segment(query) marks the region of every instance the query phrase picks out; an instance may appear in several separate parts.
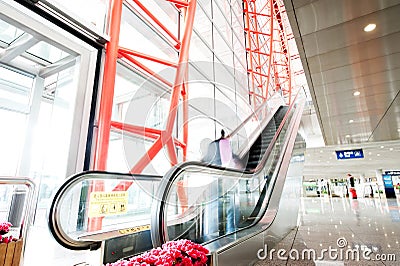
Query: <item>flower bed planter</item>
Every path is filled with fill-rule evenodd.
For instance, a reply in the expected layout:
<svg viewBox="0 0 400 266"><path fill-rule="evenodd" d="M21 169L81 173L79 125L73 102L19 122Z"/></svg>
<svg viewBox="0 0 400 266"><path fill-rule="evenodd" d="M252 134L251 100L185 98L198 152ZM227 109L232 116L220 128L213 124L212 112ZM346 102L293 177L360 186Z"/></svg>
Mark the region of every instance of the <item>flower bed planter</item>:
<svg viewBox="0 0 400 266"><path fill-rule="evenodd" d="M21 253L22 253L23 241L22 239L18 239L17 241L12 241L8 243L1 243L0 246L0 265L9 266L18 266L20 265Z"/></svg>
<svg viewBox="0 0 400 266"><path fill-rule="evenodd" d="M160 266L158 265L167 266L202 266L211 265L207 263L208 259L208 255L209 251L204 247L189 240L182 239L182 240L171 241L164 244L160 247L156 248L137 256L131 258L126 260L120 260L116 262L112 263L106 264L106 266L134 266L138 265L143 266Z"/></svg>

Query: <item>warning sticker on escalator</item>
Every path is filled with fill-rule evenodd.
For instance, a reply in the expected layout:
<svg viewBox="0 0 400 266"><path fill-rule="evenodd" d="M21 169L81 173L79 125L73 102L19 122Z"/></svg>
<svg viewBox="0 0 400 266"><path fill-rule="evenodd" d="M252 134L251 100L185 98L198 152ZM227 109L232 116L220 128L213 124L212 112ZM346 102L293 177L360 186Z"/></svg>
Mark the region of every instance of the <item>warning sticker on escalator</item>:
<svg viewBox="0 0 400 266"><path fill-rule="evenodd" d="M89 217L98 217L123 214L127 212L128 196L128 192L124 191L115 191L113 192L93 192L90 194L89 205Z"/></svg>

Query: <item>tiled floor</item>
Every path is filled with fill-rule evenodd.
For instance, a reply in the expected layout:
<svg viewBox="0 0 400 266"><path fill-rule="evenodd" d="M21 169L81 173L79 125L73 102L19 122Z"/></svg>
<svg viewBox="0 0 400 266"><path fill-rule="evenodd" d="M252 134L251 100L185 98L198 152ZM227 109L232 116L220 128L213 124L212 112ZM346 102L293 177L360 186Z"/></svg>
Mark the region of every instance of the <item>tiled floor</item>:
<svg viewBox="0 0 400 266"><path fill-rule="evenodd" d="M280 257L289 257L289 252L295 258L299 251L299 259L289 259L285 260L279 259L275 252L272 261L268 258L255 264L258 265L364 265L400 265L400 201L395 199L375 199L365 198L359 199L337 198L303 198L301 202L300 219L300 224L298 228L292 231L276 246L271 248L286 250L285 256ZM321 259L309 259L308 254L312 254L311 250L315 251L316 257ZM397 261L388 261L388 256L395 256ZM386 260L377 260L379 255L383 259L386 255ZM322 249L328 250L321 256ZM365 251L365 258L362 256Z"/></svg>
<svg viewBox="0 0 400 266"><path fill-rule="evenodd" d="M35 266L39 265L44 266L72 266L76 265L83 266L96 266L101 265L100 260L101 255L100 250L92 251L73 251L65 248L56 242L50 233L47 224L47 215L45 209L38 209L34 226L30 228L28 237L25 248L25 252L23 262L23 266Z"/></svg>

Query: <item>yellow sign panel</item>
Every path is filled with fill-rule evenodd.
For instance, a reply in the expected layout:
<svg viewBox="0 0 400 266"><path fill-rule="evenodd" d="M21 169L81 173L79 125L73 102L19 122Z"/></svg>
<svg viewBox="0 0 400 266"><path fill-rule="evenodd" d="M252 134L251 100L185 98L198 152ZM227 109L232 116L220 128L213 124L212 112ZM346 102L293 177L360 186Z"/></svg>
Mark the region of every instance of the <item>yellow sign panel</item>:
<svg viewBox="0 0 400 266"><path fill-rule="evenodd" d="M89 205L89 217L99 217L106 216L123 214L127 212L128 198L128 192L124 191L116 191L112 192L93 192L90 194Z"/></svg>
<svg viewBox="0 0 400 266"><path fill-rule="evenodd" d="M142 226L131 227L133 228L120 229L119 232L121 234L130 234L137 233L143 231L149 230L150 229L150 225L140 225Z"/></svg>

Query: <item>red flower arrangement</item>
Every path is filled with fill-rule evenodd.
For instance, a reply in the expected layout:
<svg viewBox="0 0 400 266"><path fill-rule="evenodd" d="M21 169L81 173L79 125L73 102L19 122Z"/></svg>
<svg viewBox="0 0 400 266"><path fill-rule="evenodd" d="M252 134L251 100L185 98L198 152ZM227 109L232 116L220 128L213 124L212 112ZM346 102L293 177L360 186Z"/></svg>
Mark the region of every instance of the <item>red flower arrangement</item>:
<svg viewBox="0 0 400 266"><path fill-rule="evenodd" d="M1 223L0 224L0 243L8 243L12 241L17 241L17 239L16 239L11 236L2 236L8 233L10 228L12 225L11 223L7 222L3 222Z"/></svg>
<svg viewBox="0 0 400 266"><path fill-rule="evenodd" d="M207 261L207 255L209 251L204 247L189 240L179 240L168 242L162 245L162 248L159 247L151 250L140 255L133 257L128 260L121 260L114 263L108 264L105 266L154 266L158 265L169 266L199 266L206 265Z"/></svg>

